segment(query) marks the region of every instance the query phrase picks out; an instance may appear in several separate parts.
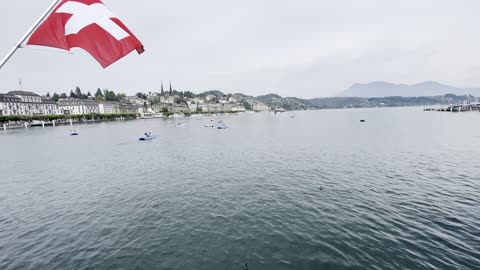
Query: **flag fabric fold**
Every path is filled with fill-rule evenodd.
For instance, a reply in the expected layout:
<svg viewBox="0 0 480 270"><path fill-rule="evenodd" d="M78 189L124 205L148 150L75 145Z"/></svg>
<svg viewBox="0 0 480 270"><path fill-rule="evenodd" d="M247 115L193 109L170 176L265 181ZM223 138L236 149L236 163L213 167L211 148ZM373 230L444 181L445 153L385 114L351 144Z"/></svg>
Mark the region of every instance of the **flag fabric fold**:
<svg viewBox="0 0 480 270"><path fill-rule="evenodd" d="M59 4L48 17L35 31L28 40L27 45L35 45L52 47L70 51L73 48L80 48L86 51L100 63L104 69L135 50L140 54L144 52L143 44L136 37L119 19L115 17L102 1L98 0L62 0Z"/></svg>

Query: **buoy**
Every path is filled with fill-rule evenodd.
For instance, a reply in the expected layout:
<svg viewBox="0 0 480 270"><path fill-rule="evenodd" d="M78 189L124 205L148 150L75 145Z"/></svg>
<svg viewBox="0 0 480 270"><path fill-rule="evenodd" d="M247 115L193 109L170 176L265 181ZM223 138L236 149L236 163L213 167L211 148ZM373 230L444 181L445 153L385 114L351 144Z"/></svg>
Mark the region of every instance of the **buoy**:
<svg viewBox="0 0 480 270"><path fill-rule="evenodd" d="M360 120L360 122L364 123L365 122L367 121L365 120Z"/></svg>

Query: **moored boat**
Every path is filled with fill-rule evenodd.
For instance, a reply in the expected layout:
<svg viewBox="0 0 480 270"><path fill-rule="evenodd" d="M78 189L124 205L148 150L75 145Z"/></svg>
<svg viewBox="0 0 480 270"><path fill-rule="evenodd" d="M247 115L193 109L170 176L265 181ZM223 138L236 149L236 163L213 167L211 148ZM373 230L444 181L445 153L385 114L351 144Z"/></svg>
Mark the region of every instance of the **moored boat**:
<svg viewBox="0 0 480 270"><path fill-rule="evenodd" d="M153 119L155 118L154 114L150 113L142 113L140 117L142 119Z"/></svg>

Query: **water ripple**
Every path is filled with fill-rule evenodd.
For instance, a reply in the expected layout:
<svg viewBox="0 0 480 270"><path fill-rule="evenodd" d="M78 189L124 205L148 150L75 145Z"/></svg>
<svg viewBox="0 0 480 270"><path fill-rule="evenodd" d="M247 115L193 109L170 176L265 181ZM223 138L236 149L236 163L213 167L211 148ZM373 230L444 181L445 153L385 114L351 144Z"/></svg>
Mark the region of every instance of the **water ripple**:
<svg viewBox="0 0 480 270"><path fill-rule="evenodd" d="M250 269L480 269L480 179L478 126L464 120L445 118L443 114L425 114L409 109L386 109L381 111L363 110L296 112L295 119L267 114L222 117L232 128L223 132L204 128L201 122L191 118L182 129L173 128L172 121L140 121L84 126L82 135L72 141L63 128L14 131L0 138L1 149L9 155L0 155L0 264L1 269L241 269L247 262ZM159 140L139 144L134 138L146 130L159 134ZM358 125L358 113L370 120L367 125ZM477 132L457 133L467 127Z"/></svg>

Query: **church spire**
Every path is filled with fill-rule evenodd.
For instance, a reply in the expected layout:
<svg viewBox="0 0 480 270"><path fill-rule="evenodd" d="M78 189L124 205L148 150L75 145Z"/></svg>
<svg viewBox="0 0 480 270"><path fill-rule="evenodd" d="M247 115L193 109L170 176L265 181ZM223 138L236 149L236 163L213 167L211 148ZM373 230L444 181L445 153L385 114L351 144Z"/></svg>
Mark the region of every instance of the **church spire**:
<svg viewBox="0 0 480 270"><path fill-rule="evenodd" d="M164 92L163 81L161 81L161 96L164 96Z"/></svg>
<svg viewBox="0 0 480 270"><path fill-rule="evenodd" d="M173 93L171 81L170 82L170 87L169 92L171 96Z"/></svg>

